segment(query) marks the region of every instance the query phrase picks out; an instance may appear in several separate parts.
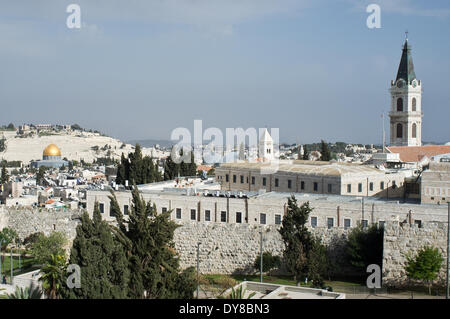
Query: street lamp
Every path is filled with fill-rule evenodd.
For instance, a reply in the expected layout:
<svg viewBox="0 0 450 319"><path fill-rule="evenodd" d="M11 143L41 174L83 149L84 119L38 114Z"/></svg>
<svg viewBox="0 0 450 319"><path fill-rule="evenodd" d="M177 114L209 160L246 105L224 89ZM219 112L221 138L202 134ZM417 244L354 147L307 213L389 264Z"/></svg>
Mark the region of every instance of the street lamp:
<svg viewBox="0 0 450 319"><path fill-rule="evenodd" d="M197 299L199 299L199 252L200 242L198 242L197 245Z"/></svg>
<svg viewBox="0 0 450 319"><path fill-rule="evenodd" d="M262 284L263 280L263 232L261 228L260 235L260 281Z"/></svg>

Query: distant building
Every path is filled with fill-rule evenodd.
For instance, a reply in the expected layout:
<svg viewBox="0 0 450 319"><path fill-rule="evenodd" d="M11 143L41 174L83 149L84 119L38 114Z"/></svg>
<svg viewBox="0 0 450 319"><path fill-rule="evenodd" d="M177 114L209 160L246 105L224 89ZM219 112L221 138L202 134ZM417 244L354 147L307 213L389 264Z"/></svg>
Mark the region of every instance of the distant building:
<svg viewBox="0 0 450 319"><path fill-rule="evenodd" d="M63 166L68 166L68 161L62 160L61 157L61 152L59 148L54 144L50 144L44 149L43 154L43 160L35 161L31 163L31 167L38 168L43 166L53 168L59 168Z"/></svg>
<svg viewBox="0 0 450 319"><path fill-rule="evenodd" d="M430 162L430 167L422 173L421 182L421 203L441 203L443 204L450 201L450 162Z"/></svg>

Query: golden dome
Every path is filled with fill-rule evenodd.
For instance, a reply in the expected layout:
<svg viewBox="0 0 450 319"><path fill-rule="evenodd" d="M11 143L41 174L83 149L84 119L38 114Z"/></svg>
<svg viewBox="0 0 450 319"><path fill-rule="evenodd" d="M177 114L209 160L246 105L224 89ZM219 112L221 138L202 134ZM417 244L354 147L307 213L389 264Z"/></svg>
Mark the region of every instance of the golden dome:
<svg viewBox="0 0 450 319"><path fill-rule="evenodd" d="M50 144L44 149L43 154L45 156L61 156L61 152L59 148L54 144Z"/></svg>

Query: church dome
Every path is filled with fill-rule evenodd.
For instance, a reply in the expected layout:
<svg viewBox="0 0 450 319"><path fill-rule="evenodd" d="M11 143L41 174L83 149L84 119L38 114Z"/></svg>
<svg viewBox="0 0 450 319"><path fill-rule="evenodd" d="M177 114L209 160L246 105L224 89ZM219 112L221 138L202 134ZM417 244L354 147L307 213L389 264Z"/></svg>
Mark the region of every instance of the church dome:
<svg viewBox="0 0 450 319"><path fill-rule="evenodd" d="M45 156L61 156L61 152L59 148L54 144L50 144L44 149L43 154Z"/></svg>

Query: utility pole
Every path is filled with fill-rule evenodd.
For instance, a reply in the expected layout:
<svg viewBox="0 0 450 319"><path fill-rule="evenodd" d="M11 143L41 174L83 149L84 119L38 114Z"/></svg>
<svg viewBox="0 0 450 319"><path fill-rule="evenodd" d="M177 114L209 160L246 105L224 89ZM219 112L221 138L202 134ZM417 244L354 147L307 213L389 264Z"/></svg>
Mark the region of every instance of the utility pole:
<svg viewBox="0 0 450 319"><path fill-rule="evenodd" d="M446 285L446 298L448 301L449 297L449 284L450 270L449 266L450 256L449 257L450 251L450 202L448 202L448 215L447 234L447 262Z"/></svg>
<svg viewBox="0 0 450 319"><path fill-rule="evenodd" d="M260 237L260 281L262 284L263 280L263 232L261 228Z"/></svg>
<svg viewBox="0 0 450 319"><path fill-rule="evenodd" d="M198 242L197 245L197 299L199 299L199 252L200 242Z"/></svg>
<svg viewBox="0 0 450 319"><path fill-rule="evenodd" d="M361 223L364 229L364 197L362 197L362 219Z"/></svg>
<svg viewBox="0 0 450 319"><path fill-rule="evenodd" d="M10 282L12 286L13 280L13 260L12 247L11 245L10 252L10 259L11 271Z"/></svg>

